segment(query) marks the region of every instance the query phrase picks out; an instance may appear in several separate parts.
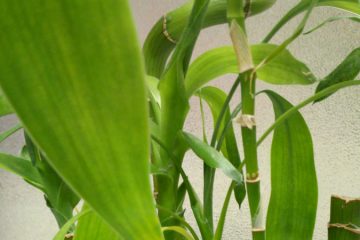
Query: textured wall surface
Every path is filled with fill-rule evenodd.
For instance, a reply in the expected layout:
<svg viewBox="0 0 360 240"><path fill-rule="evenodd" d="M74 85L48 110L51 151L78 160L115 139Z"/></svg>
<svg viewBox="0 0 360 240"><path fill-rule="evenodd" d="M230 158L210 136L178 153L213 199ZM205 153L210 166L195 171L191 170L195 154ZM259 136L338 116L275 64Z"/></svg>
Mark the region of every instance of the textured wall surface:
<svg viewBox="0 0 360 240"><path fill-rule="evenodd" d="M356 197L360 197L360 109L359 102L360 96L360 88L354 88L340 91L326 101L301 110L312 132L315 151L319 190L318 210L316 227L313 239L322 240L327 238L327 222L329 218L329 203L331 194L345 195ZM56 224L50 212L46 207L42 194L30 187L18 177L0 170L0 240L50 240L56 231ZM318 78L322 78L334 68L353 48L360 46L360 37L359 24L344 20L327 25L317 32L302 37L291 45L290 49L294 55L308 64ZM185 1L179 0L131 0L139 34L140 41L143 41L152 24L168 10ZM273 8L265 13L250 19L248 23L248 32L253 43L259 42L282 15L299 0L279 1ZM224 240L250 239L249 214L247 202L240 211L232 200L226 224L224 236ZM219 46L229 44L228 30L226 24L208 29L202 32L195 49L195 56L209 49ZM258 89L274 89L295 104L313 93L315 86L306 87L298 86L284 86L280 87L258 82ZM269 197L269 161L271 137L259 148L259 156L265 207ZM272 123L274 117L270 103L265 97L259 96L256 103L256 110L259 135ZM185 168L197 189L199 195L202 184L202 163L192 154L188 153L185 162ZM218 172L214 191L215 195L215 217L218 218L227 187L229 182L224 175ZM198 99L193 98L191 102L191 109L186 126L187 130L196 134L201 134L200 116ZM314 12L309 22L308 27L314 26L330 16L347 14L337 10L328 8L318 8ZM17 133L0 145L0 151L17 153L23 144L22 133ZM298 22L300 18L296 18L281 31L273 40L277 44L292 33L292 29ZM212 83L228 91L234 80L235 76L226 76ZM13 115L0 119L0 131L6 129L17 121ZM207 116L206 120L207 132L211 132L212 121L207 108ZM189 208L186 213L190 222L194 223ZM238 127L235 134L240 134Z"/></svg>

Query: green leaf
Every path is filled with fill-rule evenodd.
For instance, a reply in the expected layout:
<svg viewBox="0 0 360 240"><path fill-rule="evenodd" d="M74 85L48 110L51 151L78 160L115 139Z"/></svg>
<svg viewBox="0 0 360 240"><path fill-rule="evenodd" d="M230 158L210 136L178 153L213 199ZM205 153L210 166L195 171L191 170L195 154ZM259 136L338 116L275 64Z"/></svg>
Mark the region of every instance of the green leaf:
<svg viewBox="0 0 360 240"><path fill-rule="evenodd" d="M265 43L269 42L272 38L285 24L298 15L304 11L310 6L311 2L311 0L303 0L298 3L298 4L288 11L288 13L284 15L269 33L265 38L263 41ZM360 5L358 1L359 0L320 0L316 3L316 7L322 6L329 7L334 7L354 14L359 15L360 15Z"/></svg>
<svg viewBox="0 0 360 240"><path fill-rule="evenodd" d="M84 204L82 211L82 212L86 211L89 212L89 213L82 217L78 222L75 233L74 240L85 240L89 239L94 240L119 240L123 238L118 237L118 236L114 230L92 210L90 208L87 204Z"/></svg>
<svg viewBox="0 0 360 240"><path fill-rule="evenodd" d="M8 115L9 114L13 113L13 110L11 106L8 102L8 101L4 95L2 90L1 89L0 87L0 116Z"/></svg>
<svg viewBox="0 0 360 240"><path fill-rule="evenodd" d="M35 145L28 135L29 134L25 133L25 138L26 146L22 150L22 155L27 159L31 160L33 167L37 169L42 180L43 184L43 192L44 192L47 205L50 209L54 215L60 228L70 219L73 217L73 210L78 203L79 203L80 199L69 187L60 177L49 164L47 159Z"/></svg>
<svg viewBox="0 0 360 240"><path fill-rule="evenodd" d="M177 146L177 134L183 127L189 107L189 104L185 94L184 77L186 74L193 49L201 29L207 8L209 4L210 0L194 0L192 10L181 38L177 44L175 49L164 72L161 77L159 85L162 106L161 107L161 114L160 129L161 139L169 151L173 152ZM162 206L172 211L176 211L176 198L177 184L179 173L175 167L176 163L164 151L160 151L162 165L171 167L171 175L174 181L170 182L166 179L160 178L157 179L158 194L157 203ZM168 217L168 213L164 212L160 210L158 214L161 222ZM172 233L168 233L164 236L168 239L173 239ZM167 221L168 226L176 225L176 222ZM181 164L182 158L179 159Z"/></svg>
<svg viewBox="0 0 360 240"><path fill-rule="evenodd" d="M184 132L183 135L184 139L197 156L205 162L208 166L221 169L224 173L226 175L236 182L242 182L243 180L242 174L220 153L213 148L208 145L195 136L189 133Z"/></svg>
<svg viewBox="0 0 360 240"><path fill-rule="evenodd" d="M315 93L317 93L333 85L337 84L341 82L354 80L359 73L360 71L360 48L356 48L358 49L353 50L334 70L323 80L320 82L316 89ZM313 102L318 102L323 100L332 94L329 94Z"/></svg>
<svg viewBox="0 0 360 240"><path fill-rule="evenodd" d="M0 143L13 134L22 128L22 125L19 123L15 125L9 129L1 133L0 134Z"/></svg>
<svg viewBox="0 0 360 240"><path fill-rule="evenodd" d="M177 44L185 28L192 10L193 1L188 1L183 5L167 13L157 21L153 28L152 28L145 41L143 51L148 75L154 76L160 78L170 55ZM227 15L226 11L227 7L227 0L211 0L202 25L201 27L205 28L219 24L223 24L227 22ZM253 16L266 10L272 6L276 1L274 0L252 0L248 7L248 16Z"/></svg>
<svg viewBox="0 0 360 240"><path fill-rule="evenodd" d="M204 215L204 211L201 203L198 197L187 176L183 170L180 165L175 165L176 169L183 178L183 183L185 187L188 194L191 207L199 229L203 239L212 239L212 233L211 228L208 221ZM162 141L154 136L152 138L165 152L173 161L177 162L180 160L167 148L166 148L165 144L161 142ZM158 204L158 209L167 214L167 218L163 219L161 223L168 222L169 219L174 217L173 211L165 207ZM176 211L178 208L178 198L175 204L176 206ZM194 232L189 228L188 226L189 231ZM194 238L196 238L195 235L194 233ZM184 145L181 142L180 144Z"/></svg>
<svg viewBox="0 0 360 240"><path fill-rule="evenodd" d="M220 134L224 129L226 123L230 122L226 132L224 140L222 145L221 150L224 156L229 159L229 160L235 167L239 166L240 162L240 158L237 146L236 140L232 123L230 120L230 110L231 109L227 108L224 118L220 125L219 133L217 138L219 139L221 135ZM225 92L218 88L210 86L201 88L198 92L197 95L206 101L211 111L213 117L214 127L227 97Z"/></svg>
<svg viewBox="0 0 360 240"><path fill-rule="evenodd" d="M282 123L294 114L296 114L300 109L316 100L335 92L340 89L347 87L356 86L360 85L360 80L354 80L356 81L352 81L342 82L329 87L317 93L306 99L297 105L288 110L278 118L276 120L263 134L258 140L257 145L258 147L266 138L276 127L281 126Z"/></svg>
<svg viewBox="0 0 360 240"><path fill-rule="evenodd" d="M0 153L0 168L13 173L23 178L39 188L42 189L43 185L41 178L37 169L33 167L30 161L17 157L3 153Z"/></svg>
<svg viewBox="0 0 360 240"><path fill-rule="evenodd" d="M149 133L145 81L145 77L136 36L127 1L97 1L85 2L81 0L49 1L18 1L6 0L0 2L0 7L3 11L0 17L0 28L7 33L0 40L1 51L0 62L1 86L29 134L45 155L51 165L71 187L80 196L122 236L127 239L163 239L156 213L149 181Z"/></svg>
<svg viewBox="0 0 360 240"><path fill-rule="evenodd" d="M208 51L199 57L191 64L185 81L187 96L191 96L195 91L205 84L214 79L223 75L231 73L235 74L239 73L235 54L233 48L229 46L213 49ZM273 84L310 84L314 83L316 79L307 66L298 60L288 51L285 50L273 60L257 71L258 78L266 82ZM258 64L266 57L274 51L279 46L271 44L259 44L251 47L254 64Z"/></svg>
<svg viewBox="0 0 360 240"><path fill-rule="evenodd" d="M271 240L285 239L300 240L311 240L313 233L316 215L317 203L317 185L312 140L310 132L303 118L298 111L280 125L274 130L271 152L271 193L266 222L266 239ZM276 118L278 118L285 112L293 107L289 102L274 92L267 90L265 92L272 101Z"/></svg>
<svg viewBox="0 0 360 240"><path fill-rule="evenodd" d="M70 229L75 223L77 221L83 217L87 216L90 212L90 209L89 209L85 211L82 211L78 214L73 217L67 221L67 223L63 225L63 226L58 232L53 239L54 240L64 240L66 235ZM91 237L90 239L92 239Z"/></svg>
<svg viewBox="0 0 360 240"><path fill-rule="evenodd" d="M153 99L154 99L160 108L161 105L161 100L160 93L158 89L159 79L156 78L151 76L146 76L146 81L148 89Z"/></svg>
<svg viewBox="0 0 360 240"><path fill-rule="evenodd" d="M329 23L340 20L346 19L351 20L356 22L360 22L360 17L356 16L342 16L338 17L331 17L321 23L315 27L309 30L302 34L306 35L311 33L317 30L322 27L328 23Z"/></svg>
<svg viewBox="0 0 360 240"><path fill-rule="evenodd" d="M194 239L184 228L177 226L170 226L168 227L162 227L162 230L163 232L168 231L172 231L176 232L180 234L184 237L185 237L186 240L194 240Z"/></svg>

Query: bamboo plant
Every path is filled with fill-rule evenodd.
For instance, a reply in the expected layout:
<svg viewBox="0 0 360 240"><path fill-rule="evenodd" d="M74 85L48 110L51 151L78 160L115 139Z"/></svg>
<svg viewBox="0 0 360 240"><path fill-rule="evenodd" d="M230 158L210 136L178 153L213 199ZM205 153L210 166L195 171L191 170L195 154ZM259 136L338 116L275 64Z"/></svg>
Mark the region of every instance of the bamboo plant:
<svg viewBox="0 0 360 240"><path fill-rule="evenodd" d="M318 79L302 61L294 57L287 47L295 40L320 28L326 23L345 18L355 21L360 20L360 4L358 0L300 0L274 27L261 43L249 43L247 36L247 19L268 10L276 0L192 0L162 16L150 31L140 51L129 5L126 0L93 0L36 1L4 0L0 3L1 54L0 59L0 116L15 113L21 122L0 134L0 142L20 129L24 131L25 145L18 156L0 152L0 167L16 174L44 193L47 205L54 214L60 229L53 239L102 240L134 239L165 240L183 239L200 240L222 240L230 199L234 196L240 208L246 198L249 204L253 240L312 239L316 215L318 190L311 133L299 110L307 105L324 100L340 89L360 84L356 78L360 71L360 48L354 49L325 79ZM333 197L329 226L329 239L359 239L359 215L358 201ZM205 132L201 138L183 130L192 97L196 97L209 106L214 122L213 133L208 140ZM271 195L268 209L262 208L257 148L268 136L272 133L271 157ZM211 49L195 59L191 56L201 29L226 24L232 45ZM256 87L258 80L277 85L318 85L314 94L295 106L271 89L258 92ZM198 196L182 164L186 151L193 151L204 164L203 196ZM259 138L256 129L255 102L259 94L267 96L273 105L275 121ZM231 180L218 221L213 220L213 192L215 173L220 170ZM314 9L322 6L333 7L349 12L349 17L332 18L307 31L307 21ZM270 43L271 38L287 23L301 13L303 18L292 33L278 45ZM233 85L228 93L209 84L212 80L229 73L234 75ZM187 195L197 225L192 227L184 216L184 200ZM80 213L74 214L74 209L82 198L84 203ZM233 124L241 124L241 134L235 133ZM240 99L233 98L237 90L242 94ZM229 102L236 102L237 106L231 110ZM346 204L346 214L338 208ZM240 147L245 155L240 157Z"/></svg>

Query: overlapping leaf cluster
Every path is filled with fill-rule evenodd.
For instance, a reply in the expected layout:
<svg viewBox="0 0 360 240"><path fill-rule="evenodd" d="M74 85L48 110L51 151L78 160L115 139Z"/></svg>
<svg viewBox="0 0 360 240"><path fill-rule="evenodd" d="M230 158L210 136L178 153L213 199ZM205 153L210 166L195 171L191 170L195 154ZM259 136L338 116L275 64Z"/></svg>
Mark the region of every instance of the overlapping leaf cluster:
<svg viewBox="0 0 360 240"><path fill-rule="evenodd" d="M247 39L246 19L270 8L276 2L272 0L193 0L161 17L151 30L146 40L141 54L127 1L92 1L74 0L41 2L37 1L4 0L0 4L0 29L7 33L0 38L0 87L0 116L16 113L21 122L0 134L0 142L20 129L24 129L25 145L18 157L0 152L0 168L13 172L44 193L46 203L53 213L61 229L54 239L98 240L140 239L159 240L188 239L221 240L230 200L233 194L239 206L248 198L251 214L253 240L312 239L316 215L318 190L311 133L299 110L310 103L322 101L341 88L359 85L360 81L355 79L360 71L360 48L353 50L340 65L320 82L307 65L291 54L287 47L304 33L307 21L314 8L328 6L351 12L348 18L357 21L360 14L360 3L356 0L302 0L285 15L261 43L251 45ZM190 107L188 100L193 97L199 97L203 117L203 102L210 108L214 123L212 135L208 140L204 130L202 139L182 130ZM192 61L192 53L201 29L228 22L232 46L223 46L206 52ZM262 209L257 148L272 131L271 164L271 196L266 216L262 214L267 209ZM269 89L256 94L256 84L258 80L277 85L317 85L315 94L294 106L283 97ZM254 119L256 98L259 94L266 94L274 106L275 122L258 139ZM187 151L193 151L204 164L204 182L203 197L199 197L181 164ZM213 208L213 188L217 168L231 180L218 221L214 223ZM305 12L302 20L293 33L279 45L268 43L281 27L301 12ZM230 93L210 85L211 81L226 74L236 74ZM187 195L197 224L197 230L184 218L184 200ZM73 213L81 198L85 203L80 213L74 217ZM241 135L234 132L233 121L241 123ZM339 19L332 18L305 33L309 34L327 23ZM236 100L233 95L241 87L241 100ZM242 142L244 157L240 158L238 142ZM237 102L237 108L230 109L230 102Z"/></svg>

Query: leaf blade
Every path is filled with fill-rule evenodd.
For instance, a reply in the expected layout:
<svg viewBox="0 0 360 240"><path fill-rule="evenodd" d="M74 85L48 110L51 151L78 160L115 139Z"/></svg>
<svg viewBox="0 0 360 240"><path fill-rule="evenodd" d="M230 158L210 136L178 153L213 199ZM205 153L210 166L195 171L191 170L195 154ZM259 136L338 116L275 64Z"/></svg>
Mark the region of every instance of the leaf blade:
<svg viewBox="0 0 360 240"><path fill-rule="evenodd" d="M359 73L360 71L360 48L358 48L354 50L323 80L321 81L320 82L316 89L315 94L319 92L336 84L347 81L351 81L354 80ZM327 95L322 97L322 98L316 100L314 103L319 102L325 99L335 92L332 93Z"/></svg>
<svg viewBox="0 0 360 240"><path fill-rule="evenodd" d="M281 239L308 240L312 239L315 221L317 204L317 184L312 143L310 132L301 114L296 112L280 126L277 127L274 132L271 150L271 193L266 222L266 238L270 240ZM293 106L279 95L267 89L265 92L273 103L276 119Z"/></svg>
<svg viewBox="0 0 360 240"><path fill-rule="evenodd" d="M46 155L51 164L73 189L77 194L82 196L118 233L128 239L140 238L163 239L159 222L156 216L149 180L149 170L148 155L149 136L144 72L136 37L127 1L98 1L86 2L79 0L68 0L59 2L43 2L1 1L0 6L6 13L1 16L0 27L6 31L8 35L0 40L2 52L0 59L1 85L6 95L32 138Z"/></svg>
<svg viewBox="0 0 360 240"><path fill-rule="evenodd" d="M194 152L197 156L201 158L205 163L211 167L220 169L229 177L233 180L239 183L243 182L243 178L241 173L220 153L199 139L195 136L189 133L183 132L183 136L185 140L189 146Z"/></svg>
<svg viewBox="0 0 360 240"><path fill-rule="evenodd" d="M196 59L190 66L189 71L186 77L185 82L187 94L189 96L203 85L217 77L231 73L237 74L239 73L237 65L236 56L232 47L222 47L213 49L205 53ZM257 76L264 81L273 84L310 84L314 83L316 79L307 66L298 60L288 51L284 50L279 56L257 71ZM253 59L255 65L259 64L262 60L275 50L278 46L271 44L259 44L251 47Z"/></svg>
<svg viewBox="0 0 360 240"><path fill-rule="evenodd" d="M17 157L3 153L0 153L0 168L13 173L19 176L32 183L36 186L41 189L43 185L40 174L39 173L32 165L30 161Z"/></svg>

